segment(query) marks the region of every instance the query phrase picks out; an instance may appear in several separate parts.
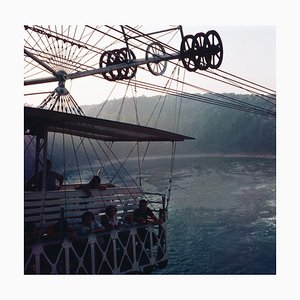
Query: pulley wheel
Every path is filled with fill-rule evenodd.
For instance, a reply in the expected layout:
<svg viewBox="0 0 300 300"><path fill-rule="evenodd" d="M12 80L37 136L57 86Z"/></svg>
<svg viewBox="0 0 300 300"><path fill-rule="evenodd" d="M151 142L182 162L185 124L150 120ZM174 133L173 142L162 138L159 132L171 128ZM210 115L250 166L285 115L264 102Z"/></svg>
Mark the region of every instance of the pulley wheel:
<svg viewBox="0 0 300 300"><path fill-rule="evenodd" d="M196 71L197 69L197 61L196 52L194 46L194 36L192 35L186 35L182 40L180 49L181 59L184 66L188 71Z"/></svg>
<svg viewBox="0 0 300 300"><path fill-rule="evenodd" d="M136 73L137 69L137 67L126 67L126 76L122 79L130 79L134 77ZM129 53L127 49L128 48L122 48L123 52L124 50L126 54L125 58L125 62L127 63L131 60L137 59L133 51L129 49Z"/></svg>
<svg viewBox="0 0 300 300"><path fill-rule="evenodd" d="M160 58L166 54L166 52L164 48L160 43L155 42L148 44L146 51L146 60L147 60L151 58ZM165 71L167 67L167 61L158 61L160 62L148 63L147 65L148 69L153 75L157 76L162 75Z"/></svg>
<svg viewBox="0 0 300 300"><path fill-rule="evenodd" d="M117 58L114 50L110 51L106 51L101 55L99 63L100 68L104 68L111 65L116 64ZM118 79L119 76L118 72L114 72L114 70L111 71L102 73L103 77L108 80L110 81L114 81ZM116 71L118 71L117 69Z"/></svg>
<svg viewBox="0 0 300 300"><path fill-rule="evenodd" d="M109 51L106 51L101 55L99 63L100 68L104 68L108 66L114 65L118 65L124 63L128 63L128 57L127 48L123 48L121 49L117 49ZM123 67L125 68L118 69L114 69L108 72L102 73L103 77L108 80L111 81L127 79L130 79L135 76L136 71L137 67ZM135 57L134 53L130 50L130 56L134 59L136 58Z"/></svg>
<svg viewBox="0 0 300 300"><path fill-rule="evenodd" d="M197 68L201 70L206 70L208 67L207 60L206 58L208 54L208 43L207 38L205 33L199 32L201 33L197 33L194 37L193 43L193 47L195 50L195 55Z"/></svg>
<svg viewBox="0 0 300 300"><path fill-rule="evenodd" d="M212 30L206 33L206 35L208 46L208 54L206 57L207 63L209 68L216 69L221 65L223 57L223 47L221 39L219 35L216 31Z"/></svg>

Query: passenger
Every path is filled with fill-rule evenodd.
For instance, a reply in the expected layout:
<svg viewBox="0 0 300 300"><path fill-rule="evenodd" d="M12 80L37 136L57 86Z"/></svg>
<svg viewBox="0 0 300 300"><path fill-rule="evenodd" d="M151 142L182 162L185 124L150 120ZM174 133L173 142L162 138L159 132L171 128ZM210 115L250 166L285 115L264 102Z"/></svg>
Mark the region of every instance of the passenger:
<svg viewBox="0 0 300 300"><path fill-rule="evenodd" d="M90 189L94 189L105 190L108 188L111 188L116 186L114 185L109 183L105 184L101 184L101 180L99 176L98 175L94 175L90 182L86 184L82 184L75 186L75 189L78 190L83 190L90 196L92 195L90 191Z"/></svg>
<svg viewBox="0 0 300 300"><path fill-rule="evenodd" d="M67 222L66 219L60 219L60 220L53 224L48 227L46 232L47 234L47 238L53 240L60 240L66 237L72 241L76 240L77 236L76 232L73 230Z"/></svg>
<svg viewBox="0 0 300 300"><path fill-rule="evenodd" d="M154 224L161 224L161 221L157 218L149 207L147 207L147 200L143 199L142 198L139 202L139 208L136 209L133 214L134 218L134 221L140 224L145 224L149 223Z"/></svg>
<svg viewBox="0 0 300 300"><path fill-rule="evenodd" d="M119 227L119 222L116 215L117 211L116 207L114 205L110 205L106 207L106 213L101 218L101 223L104 227L107 230L118 229Z"/></svg>
<svg viewBox="0 0 300 300"><path fill-rule="evenodd" d="M95 219L94 215L91 211L87 211L83 213L81 217L81 224L79 228L79 234L82 236L87 236L91 233L96 233L105 231L105 228L96 220Z"/></svg>
<svg viewBox="0 0 300 300"><path fill-rule="evenodd" d="M134 224L134 217L132 213L127 213L129 214L126 214L123 225L127 227L133 226Z"/></svg>
<svg viewBox="0 0 300 300"><path fill-rule="evenodd" d="M52 161L48 159L47 158L46 175L46 190L59 190L62 185L64 178L62 175L58 173L51 170L52 166ZM43 170L42 170L36 175L35 175L29 179L25 186L26 191L27 190L40 190L42 189L43 175Z"/></svg>

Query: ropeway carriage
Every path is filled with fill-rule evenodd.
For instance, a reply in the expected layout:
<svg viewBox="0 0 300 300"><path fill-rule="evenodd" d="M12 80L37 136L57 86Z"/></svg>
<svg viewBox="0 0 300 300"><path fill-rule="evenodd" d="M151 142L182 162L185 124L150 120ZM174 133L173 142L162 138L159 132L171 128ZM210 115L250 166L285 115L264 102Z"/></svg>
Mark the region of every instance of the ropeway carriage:
<svg viewBox="0 0 300 300"><path fill-rule="evenodd" d="M109 81L129 81L136 76L137 68L146 65L150 73L156 76L163 75L167 68L167 61L178 59L188 71L204 70L218 68L221 64L223 56L223 47L219 35L214 31L184 36L181 25L172 29L180 31L182 40L179 51L172 49L165 50L166 45L153 38L153 35L170 31L170 29L152 33L144 34L127 26L131 31L130 36L121 25L119 32L123 37L124 47L111 50L103 50L91 42L92 34L83 34L76 39L70 28L60 32L47 27L25 25L25 31L28 36L24 46L25 61L31 66L28 72L34 74L25 78L24 85L28 86L58 81L58 85L37 108L24 107L25 156L25 170L27 162L31 161L31 175L38 174L49 158L60 157L60 165L64 165L62 173L66 174L68 164L73 160L73 167L78 170L77 182L65 182L59 190L46 190L46 172L43 172L42 187L38 190L24 191L24 224L34 224L38 231L37 238L30 240L25 234L24 259L24 274L109 274L150 273L153 269L165 267L168 261L166 228L168 203L170 198L170 188L164 193L145 192L142 187L133 180L124 180L125 161L120 161L112 150L112 145L118 143L134 143L133 149L141 153L140 143L146 145L144 149L146 153L150 142L168 142L171 146L171 168L173 167L176 143L191 138L186 136L159 129L116 121L87 117L70 94L65 85L67 80L90 76L102 76ZM52 240L47 237L46 229L59 220L65 220L75 230L79 227L83 212L92 211L98 220L104 213L107 206L113 204L117 209L117 216L121 223L120 228L100 233L90 233L88 237L83 237L73 240L65 234L61 225L58 239ZM86 158L90 166L92 160L97 161L98 166L109 182L113 182L118 175L121 179L117 183L104 190L91 189L89 195L83 190L76 190L74 184L83 181L79 171L81 164L78 148L84 148L84 153L93 152L95 158ZM160 224L126 224L126 216L136 210L140 199L147 199L150 207L161 220ZM137 59L132 47L132 40L141 41L146 37L150 41L144 51L144 58ZM98 56L98 67L81 61L84 56L87 60ZM113 175L105 174L106 161L111 163ZM37 76L32 70L45 70L46 76ZM100 33L100 29L86 25L85 29ZM60 154L55 155L57 148L61 148ZM91 174L97 173L91 166ZM69 153L70 148L75 150L73 154ZM103 37L110 36L107 31ZM78 56L73 55L77 50Z"/></svg>
<svg viewBox="0 0 300 300"><path fill-rule="evenodd" d="M167 262L166 239L167 198L165 194L153 193L147 194L138 185L132 186L113 186L104 190L91 189L88 196L84 190L76 190L74 184L64 184L59 190L47 191L43 186L41 190L33 191L25 191L24 204L25 223L34 222L40 231L40 237L32 243L26 243L25 237L25 262L24 273L79 274L112 274L146 272L150 272L153 268L165 266ZM115 141L171 141L169 142L180 141L189 138L184 136L152 128L93 118L34 108L25 107L25 134L34 138L36 147L36 164L40 160L47 160L48 154L48 134L53 131L96 140ZM108 205L114 205L117 209L117 215L122 223L119 229L97 234L92 233L87 237L79 238L72 242L62 231L58 240L52 241L47 239L46 228L61 219L67 220L74 230L80 225L82 214L87 210L93 212L96 218L100 218ZM163 222L158 225L149 224L145 225L129 224L125 222L126 216L138 207L138 200L146 198L154 211Z"/></svg>

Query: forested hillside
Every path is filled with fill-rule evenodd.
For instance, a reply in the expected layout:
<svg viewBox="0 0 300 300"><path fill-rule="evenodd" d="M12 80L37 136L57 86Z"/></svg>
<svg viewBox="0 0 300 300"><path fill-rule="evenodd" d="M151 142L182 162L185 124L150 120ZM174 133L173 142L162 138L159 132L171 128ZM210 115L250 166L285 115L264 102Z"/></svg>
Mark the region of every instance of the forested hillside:
<svg viewBox="0 0 300 300"><path fill-rule="evenodd" d="M234 110L200 102L172 97L156 97L142 97L135 99L117 99L96 105L82 106L83 110L87 116L105 118L153 127L179 133L196 139L177 143L176 154L225 154L276 155L276 118ZM104 154L94 150L92 141L87 141L83 144L80 139L60 134L49 134L50 155L57 166L63 167L66 161L71 169L79 162L87 165L105 158ZM141 155L147 148L147 155L170 155L170 143L155 142L151 144L149 148L147 143L141 143L139 149ZM113 144L113 151L116 157L120 158L125 157L130 153L132 158L137 155L137 151L131 152L134 144L122 142ZM25 158L25 174L31 174L35 148L33 143L29 143L31 151L27 151L29 156ZM231 97L254 104L260 104L262 100L250 95L230 95ZM76 161L74 155L74 149L76 149ZM89 158L86 157L89 152Z"/></svg>
<svg viewBox="0 0 300 300"><path fill-rule="evenodd" d="M276 118L230 109L200 102L176 98L172 96L167 98L156 96L154 97L140 97L134 100L128 98L108 101L105 105L101 104L82 107L86 115L105 118L155 127L166 130L173 131L189 136L194 137L195 141L187 141L179 145L178 151L183 154L192 153L227 153L275 154L276 148ZM262 104L262 100L252 95L230 94L230 97L253 104ZM271 104L263 103L266 108L274 108Z"/></svg>

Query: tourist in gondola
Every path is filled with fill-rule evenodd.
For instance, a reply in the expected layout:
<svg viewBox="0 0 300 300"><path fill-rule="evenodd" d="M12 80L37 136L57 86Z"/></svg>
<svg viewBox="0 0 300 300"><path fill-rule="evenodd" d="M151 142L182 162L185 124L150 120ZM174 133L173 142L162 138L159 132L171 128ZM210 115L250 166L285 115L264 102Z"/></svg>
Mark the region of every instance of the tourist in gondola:
<svg viewBox="0 0 300 300"><path fill-rule="evenodd" d="M52 168L52 161L49 159L47 159L46 172L46 190L59 190L63 183L64 178L63 175L51 170ZM40 190L42 189L43 177L43 170L40 171L40 172L29 179L25 186L25 190Z"/></svg>
<svg viewBox="0 0 300 300"><path fill-rule="evenodd" d="M110 205L106 207L105 213L106 214L101 217L101 223L104 227L107 230L118 229L120 224L117 218L117 210L115 206L114 205Z"/></svg>
<svg viewBox="0 0 300 300"><path fill-rule="evenodd" d="M124 221L122 225L122 227L130 227L134 225L135 224L134 222L134 218L132 213L127 213L124 219Z"/></svg>
<svg viewBox="0 0 300 300"><path fill-rule="evenodd" d="M105 229L95 218L94 214L90 211L87 211L83 213L81 217L81 221L82 221L78 231L80 236L87 236L91 233L94 233L103 232Z"/></svg>
<svg viewBox="0 0 300 300"><path fill-rule="evenodd" d="M139 207L135 210L133 214L134 218L134 221L140 224L145 224L150 223L154 224L158 224L162 223L160 221L155 215L149 207L147 206L148 204L147 200L143 199L142 198L139 202Z"/></svg>
<svg viewBox="0 0 300 300"><path fill-rule="evenodd" d="M136 223L145 225L149 224L153 224L153 225L162 223L160 219L158 219L152 211L147 205L148 205L148 203L146 199L141 199L139 202L139 207L135 210L133 214L134 220ZM150 234L148 230L147 226L143 226L139 228L138 227L137 231L140 241L144 242L146 248L150 248ZM156 236L152 232L152 241L153 245L156 244L157 240ZM138 250L140 247L141 249L141 245L137 245Z"/></svg>

